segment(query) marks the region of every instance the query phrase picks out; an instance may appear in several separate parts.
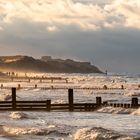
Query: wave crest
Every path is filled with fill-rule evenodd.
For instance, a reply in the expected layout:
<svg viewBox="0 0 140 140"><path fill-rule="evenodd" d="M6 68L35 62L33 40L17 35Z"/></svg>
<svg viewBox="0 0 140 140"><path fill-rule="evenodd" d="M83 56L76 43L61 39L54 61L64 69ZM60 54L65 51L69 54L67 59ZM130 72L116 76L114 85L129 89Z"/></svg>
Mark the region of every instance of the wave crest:
<svg viewBox="0 0 140 140"><path fill-rule="evenodd" d="M96 128L84 128L77 130L77 131L74 135L74 140L133 140L133 138L125 136L123 136L119 134L109 130L107 130L103 128L99 127L94 127Z"/></svg>
<svg viewBox="0 0 140 140"><path fill-rule="evenodd" d="M28 115L22 112L17 112L19 111L15 112L11 112L9 115L10 118L15 119L24 119L28 118Z"/></svg>

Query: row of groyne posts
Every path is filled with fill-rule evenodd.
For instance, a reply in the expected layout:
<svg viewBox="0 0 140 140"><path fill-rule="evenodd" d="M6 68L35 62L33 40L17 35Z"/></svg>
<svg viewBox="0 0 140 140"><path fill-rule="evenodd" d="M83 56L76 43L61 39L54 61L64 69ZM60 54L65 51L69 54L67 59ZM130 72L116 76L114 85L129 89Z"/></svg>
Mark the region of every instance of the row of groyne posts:
<svg viewBox="0 0 140 140"><path fill-rule="evenodd" d="M61 81L68 83L68 78L56 77L43 77L45 76L39 77L29 77L25 76L27 77L14 76L10 76L10 78L12 82L16 81L25 82L29 82L30 84L31 80L35 80L33 81L38 80L39 80L40 83L50 82L49 81L52 83L56 81L60 81L63 82Z"/></svg>
<svg viewBox="0 0 140 140"><path fill-rule="evenodd" d="M51 85L50 87L39 87L36 83L34 86L30 87L26 86L22 86L21 84L17 84L17 89L21 89L28 88L34 89L38 88L43 90L52 89L68 89L68 87L55 87ZM89 89L93 90L91 89L96 90L124 90L125 89L123 85L122 84L120 88L110 88L105 85L104 86L100 88L98 87L75 87L75 89L87 89L91 90ZM12 88L8 86L4 86L2 83L0 86L1 89L10 89Z"/></svg>
<svg viewBox="0 0 140 140"><path fill-rule="evenodd" d="M16 98L16 88L12 88L12 100L10 101L0 101L0 111L8 110L21 111L43 111L41 110L48 111L71 111L69 112L76 111L94 111L102 107L109 106L117 107L130 108L138 108L140 105L139 103L138 105L138 99L137 97L133 97L130 104L116 103L111 103L105 102L107 101L102 102L102 98L100 97L96 97L96 103L74 103L74 96L73 89L68 89L68 103L53 104L52 105L51 100L37 101L17 101Z"/></svg>

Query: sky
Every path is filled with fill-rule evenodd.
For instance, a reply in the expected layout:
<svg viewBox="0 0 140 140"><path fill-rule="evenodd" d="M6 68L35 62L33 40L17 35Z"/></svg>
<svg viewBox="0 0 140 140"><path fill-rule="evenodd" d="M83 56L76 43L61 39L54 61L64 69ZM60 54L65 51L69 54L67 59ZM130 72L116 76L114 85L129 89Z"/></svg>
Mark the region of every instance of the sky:
<svg viewBox="0 0 140 140"><path fill-rule="evenodd" d="M50 55L56 58L61 58L65 59L67 58L74 59L80 61L89 61L93 64L97 66L103 71L107 70L111 72L126 73L136 73L140 74L140 0L0 0L0 55L29 55L38 58L44 55Z"/></svg>

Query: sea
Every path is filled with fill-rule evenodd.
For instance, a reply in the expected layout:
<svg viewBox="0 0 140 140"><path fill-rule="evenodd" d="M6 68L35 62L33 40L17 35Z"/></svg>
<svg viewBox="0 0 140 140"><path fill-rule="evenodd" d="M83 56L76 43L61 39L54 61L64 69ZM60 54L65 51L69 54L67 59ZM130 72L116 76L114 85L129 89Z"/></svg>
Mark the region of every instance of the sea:
<svg viewBox="0 0 140 140"><path fill-rule="evenodd" d="M140 140L140 108L134 109L131 108L127 109L119 107L117 108L107 106L91 112L68 112L52 111L48 112L44 111L0 111L0 140ZM16 87L20 84L22 88L17 90L17 94L16 99L25 101L28 100L44 100L51 99L52 103L68 103L68 88L72 88L74 91L74 103L95 103L96 97L98 96L102 97L102 100L111 103L131 103L132 97L136 97L140 100L140 79L139 75L126 75L112 74L108 75L100 74L59 74L45 73L41 74L31 73L27 75L29 76L59 77L68 79L68 83L65 82L65 80L54 80L53 83L49 80L41 83L39 80L32 80L30 83L25 81L10 81L0 82L5 87ZM11 100L11 89L0 89L0 101L4 101ZM103 88L105 84L109 89L105 90L100 90L97 88ZM48 89L44 89L41 87L48 87ZM37 88L32 88L36 85L37 83ZM123 84L124 89L120 89ZM52 86L55 89L51 89Z"/></svg>

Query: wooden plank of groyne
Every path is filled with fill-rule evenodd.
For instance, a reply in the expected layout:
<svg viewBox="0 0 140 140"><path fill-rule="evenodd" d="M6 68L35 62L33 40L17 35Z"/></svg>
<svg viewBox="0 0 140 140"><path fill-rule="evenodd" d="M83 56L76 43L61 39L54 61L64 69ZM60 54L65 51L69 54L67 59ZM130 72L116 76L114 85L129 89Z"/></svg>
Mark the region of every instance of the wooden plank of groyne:
<svg viewBox="0 0 140 140"><path fill-rule="evenodd" d="M12 105L12 101L0 101L0 104L4 104L11 103Z"/></svg>
<svg viewBox="0 0 140 140"><path fill-rule="evenodd" d="M11 107L11 104L0 104L0 108L3 107Z"/></svg>
<svg viewBox="0 0 140 140"><path fill-rule="evenodd" d="M67 110L68 112L69 108L70 107L52 107L51 110L61 110L59 111L63 110Z"/></svg>
<svg viewBox="0 0 140 140"><path fill-rule="evenodd" d="M46 103L45 99L44 101L16 101L16 103Z"/></svg>
<svg viewBox="0 0 140 140"><path fill-rule="evenodd" d="M20 105L16 105L16 107L46 107L45 103L44 105L40 104L22 104Z"/></svg>
<svg viewBox="0 0 140 140"><path fill-rule="evenodd" d="M14 109L11 108L0 108L0 111L10 111Z"/></svg>
<svg viewBox="0 0 140 140"><path fill-rule="evenodd" d="M69 104L51 104L52 108L54 105L54 107L57 106L69 106Z"/></svg>

